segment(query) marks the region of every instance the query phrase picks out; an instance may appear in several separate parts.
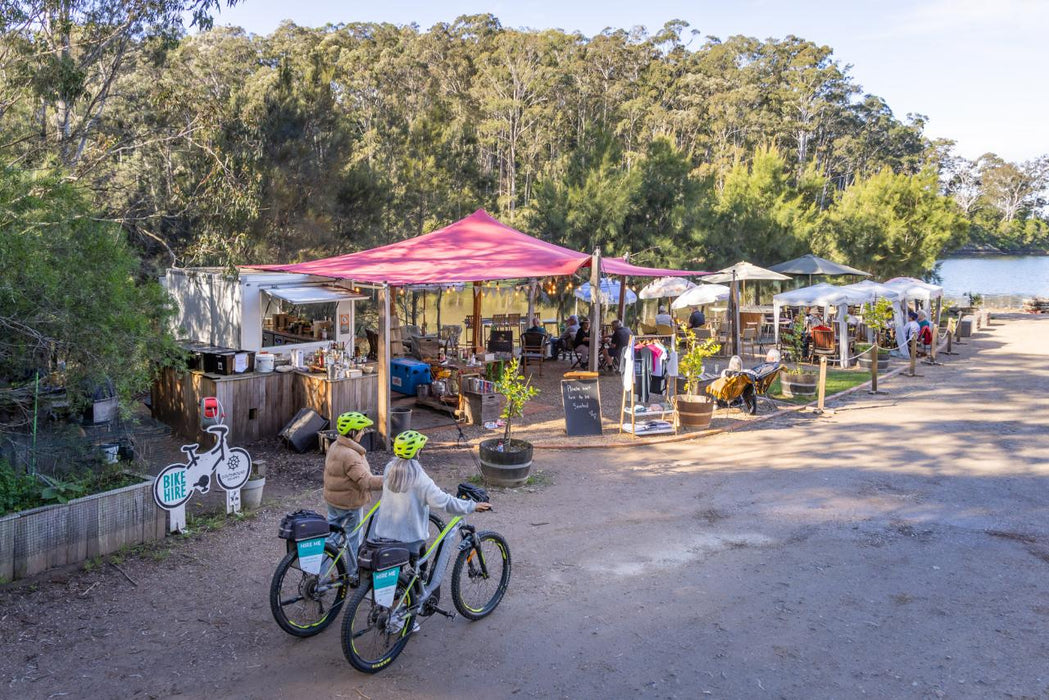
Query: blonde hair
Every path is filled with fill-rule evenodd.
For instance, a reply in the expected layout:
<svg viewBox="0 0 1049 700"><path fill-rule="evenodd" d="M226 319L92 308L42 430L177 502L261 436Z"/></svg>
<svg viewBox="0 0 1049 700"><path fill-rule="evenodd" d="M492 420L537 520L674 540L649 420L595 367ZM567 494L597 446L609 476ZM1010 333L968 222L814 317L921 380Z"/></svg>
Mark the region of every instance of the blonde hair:
<svg viewBox="0 0 1049 700"><path fill-rule="evenodd" d="M405 459L395 456L386 466L384 472L384 484L394 493L403 493L409 490L423 469L416 459Z"/></svg>

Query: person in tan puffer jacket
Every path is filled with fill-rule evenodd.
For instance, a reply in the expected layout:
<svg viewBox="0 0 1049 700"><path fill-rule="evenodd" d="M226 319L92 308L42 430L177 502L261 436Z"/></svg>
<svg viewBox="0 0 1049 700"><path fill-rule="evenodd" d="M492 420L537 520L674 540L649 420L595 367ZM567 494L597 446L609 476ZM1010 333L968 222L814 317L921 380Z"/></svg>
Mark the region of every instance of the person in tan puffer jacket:
<svg viewBox="0 0 1049 700"><path fill-rule="evenodd" d="M361 431L371 425L373 421L359 412L348 412L339 416L336 423L338 436L328 449L325 461L323 488L323 496L327 506L327 522L340 526L345 530L348 540L348 573L352 581L357 578L357 553L361 540L361 531L350 533L362 520L365 505L371 500L371 491L382 491L383 477L371 473L366 457L366 450L349 436L359 437Z"/></svg>

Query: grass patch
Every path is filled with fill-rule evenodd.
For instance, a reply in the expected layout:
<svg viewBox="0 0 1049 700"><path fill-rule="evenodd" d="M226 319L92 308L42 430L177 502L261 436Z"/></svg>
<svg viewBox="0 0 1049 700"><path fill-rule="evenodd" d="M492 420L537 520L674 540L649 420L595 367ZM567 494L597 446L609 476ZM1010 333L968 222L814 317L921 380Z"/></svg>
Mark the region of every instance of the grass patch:
<svg viewBox="0 0 1049 700"><path fill-rule="evenodd" d="M864 383L870 379L870 370L845 369L827 369L826 394L828 396ZM781 392L780 380L777 376L770 389L769 395L778 400L796 404L806 404L816 400L816 396L808 397L798 397L788 398L783 396ZM818 368L814 368L814 371L818 374Z"/></svg>

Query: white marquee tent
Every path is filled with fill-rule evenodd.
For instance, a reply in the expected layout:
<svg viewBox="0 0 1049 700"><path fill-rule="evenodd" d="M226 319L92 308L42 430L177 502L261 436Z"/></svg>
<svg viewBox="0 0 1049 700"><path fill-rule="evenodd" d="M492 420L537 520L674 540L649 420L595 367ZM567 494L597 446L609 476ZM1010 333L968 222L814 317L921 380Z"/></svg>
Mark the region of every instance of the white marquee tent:
<svg viewBox="0 0 1049 700"><path fill-rule="evenodd" d="M840 286L822 283L778 294L773 297L775 340L779 342L779 320L783 306L819 306L827 310L834 308L838 312L834 320L838 323L839 338L848 338L847 307L872 302L879 297L886 298L893 302L894 318L898 339L902 336L902 317L898 301L900 297L899 293L883 285L866 280L855 284ZM839 356L842 366L846 366L848 358L848 343L839 343ZM905 346L901 344L900 349L906 351Z"/></svg>

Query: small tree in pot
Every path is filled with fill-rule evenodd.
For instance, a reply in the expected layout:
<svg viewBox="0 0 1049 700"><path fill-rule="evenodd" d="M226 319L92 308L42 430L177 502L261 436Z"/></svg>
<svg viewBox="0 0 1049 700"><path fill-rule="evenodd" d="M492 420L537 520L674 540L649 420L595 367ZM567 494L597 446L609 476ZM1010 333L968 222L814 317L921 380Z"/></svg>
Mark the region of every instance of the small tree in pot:
<svg viewBox="0 0 1049 700"><path fill-rule="evenodd" d="M888 299L880 298L873 303L865 303L862 310L864 323L873 333L874 344L878 346L878 370L886 370L890 351L886 346L886 332L892 323L894 315L892 304ZM870 350L871 343L858 343L855 350L859 356L859 366L869 369L872 361Z"/></svg>
<svg viewBox="0 0 1049 700"><path fill-rule="evenodd" d="M677 397L678 416L682 425L693 427L705 427L710 424L713 408L713 401L697 393L705 359L714 355L721 350L721 346L712 338L699 341L691 328L684 332L685 350L679 358L678 365L679 372L686 382L686 393Z"/></svg>
<svg viewBox="0 0 1049 700"><path fill-rule="evenodd" d="M482 441L479 446L481 471L487 483L498 486L519 486L527 480L531 468L533 447L528 441L512 439L512 427L514 419L522 417L526 403L538 394L538 390L531 385L531 381L520 374L518 360L514 359L505 368L500 379L495 383L495 391L506 399L501 416L505 421L504 438L493 438Z"/></svg>
<svg viewBox="0 0 1049 700"><path fill-rule="evenodd" d="M793 362L793 366L785 366L780 375L780 385L782 394L786 397L805 396L816 395L816 374L801 364L805 349L804 345L805 321L802 316L798 316L789 330L783 334L783 343L789 351Z"/></svg>

